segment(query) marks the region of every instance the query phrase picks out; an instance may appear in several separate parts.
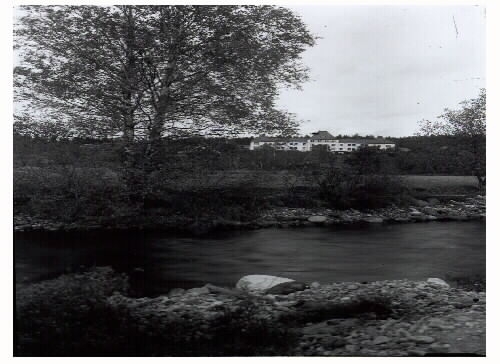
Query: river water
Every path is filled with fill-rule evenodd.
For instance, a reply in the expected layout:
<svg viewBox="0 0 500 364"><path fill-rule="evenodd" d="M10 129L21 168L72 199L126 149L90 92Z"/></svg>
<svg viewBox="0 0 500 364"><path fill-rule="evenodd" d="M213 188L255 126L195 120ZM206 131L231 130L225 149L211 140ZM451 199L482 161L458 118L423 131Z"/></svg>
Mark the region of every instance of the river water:
<svg viewBox="0 0 500 364"><path fill-rule="evenodd" d="M323 283L339 281L369 281L391 279L423 279L429 277L452 277L485 275L485 222L471 222L441 222L374 226L273 229L220 233L202 237L175 236L160 233L82 234L15 233L15 252L15 281L21 284L55 277L63 273L84 270L92 266L112 266L115 270L127 272L133 277L132 284L136 281L144 282L144 294L157 295L175 287L190 288L210 283L222 286L233 286L240 277L249 274L271 274L307 282L316 281Z"/></svg>

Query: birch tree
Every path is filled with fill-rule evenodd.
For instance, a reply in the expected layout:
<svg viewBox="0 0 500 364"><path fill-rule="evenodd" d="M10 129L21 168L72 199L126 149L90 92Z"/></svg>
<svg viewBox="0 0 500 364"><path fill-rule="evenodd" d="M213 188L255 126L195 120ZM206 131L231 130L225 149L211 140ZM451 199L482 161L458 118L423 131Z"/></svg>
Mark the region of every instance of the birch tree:
<svg viewBox="0 0 500 364"><path fill-rule="evenodd" d="M18 9L21 14L15 30L15 42L20 61L15 70L15 95L19 105L17 128L28 132L43 123L52 123L66 127L66 135L102 138L121 137L126 149L139 139L145 140L148 147L146 153L150 166L161 156L159 146L164 136L221 133L293 133L298 125L290 114L275 107L280 87L299 87L307 78L307 69L302 65L300 56L305 49L314 44L314 39L300 18L288 9L271 6L25 6Z"/></svg>

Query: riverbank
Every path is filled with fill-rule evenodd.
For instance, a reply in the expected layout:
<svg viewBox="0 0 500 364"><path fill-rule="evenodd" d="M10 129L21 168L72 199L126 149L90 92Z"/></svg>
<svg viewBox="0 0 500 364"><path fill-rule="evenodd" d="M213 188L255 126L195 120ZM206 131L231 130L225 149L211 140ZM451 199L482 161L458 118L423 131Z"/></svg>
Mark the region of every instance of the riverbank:
<svg viewBox="0 0 500 364"><path fill-rule="evenodd" d="M296 340L295 346L272 355L311 356L423 356L446 355L485 355L485 292L475 292L451 287L445 282L438 279L423 281L400 280L371 282L346 282L321 285L315 281L304 290L285 294L270 294L265 291L248 293L232 289L228 290L210 285L185 291L173 291L170 295L151 299L132 299L117 295L109 299L112 304L132 310L137 315L155 315L162 322L162 312L178 315L192 315L200 321L200 335L209 335L214 328L211 323L217 324L217 312L236 309L242 305L252 304L252 315L255 319L273 322Z"/></svg>
<svg viewBox="0 0 500 364"><path fill-rule="evenodd" d="M361 211L353 209L345 210L336 210L322 207L306 208L271 207L263 211L258 218L248 221L242 221L223 219L216 216L202 218L194 220L181 215L159 216L130 216L103 218L96 218L88 217L84 220L78 222L66 223L33 217L22 214L14 215L14 232L36 231L69 232L101 230L141 230L185 232L197 235L219 230L254 229L273 227L285 228L292 227L345 225L363 224L408 223L439 221L458 221L481 220L486 219L486 196L478 195L469 197L463 196L459 200L430 198L426 200L414 199L410 205L402 207L395 206Z"/></svg>
<svg viewBox="0 0 500 364"><path fill-rule="evenodd" d="M294 289L248 291L242 288L218 287L208 284L202 287L187 290L177 289L155 298L132 298L127 295L126 279L107 268L99 268L91 272L64 276L18 289L16 297L18 328L16 349L19 355L73 355L83 351L87 355L208 356L244 356L259 355L282 356L380 356L485 355L485 293L451 286L437 278L424 281L401 280L370 282L346 282L320 285L316 282L294 285Z"/></svg>

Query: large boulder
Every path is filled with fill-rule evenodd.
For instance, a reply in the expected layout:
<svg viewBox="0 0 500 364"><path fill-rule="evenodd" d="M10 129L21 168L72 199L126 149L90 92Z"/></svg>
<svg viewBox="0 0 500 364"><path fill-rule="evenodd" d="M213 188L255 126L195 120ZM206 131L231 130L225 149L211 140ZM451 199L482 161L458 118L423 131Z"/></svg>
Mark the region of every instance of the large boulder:
<svg viewBox="0 0 500 364"><path fill-rule="evenodd" d="M446 282L443 280L439 278L428 278L427 281L427 283L438 286L445 288L450 288L450 285Z"/></svg>
<svg viewBox="0 0 500 364"><path fill-rule="evenodd" d="M278 284L271 288L266 291L267 294L282 295L287 295L293 293L293 292L302 291L308 288L309 288L306 283L293 281L291 282L286 282Z"/></svg>
<svg viewBox="0 0 500 364"><path fill-rule="evenodd" d="M241 278L236 284L236 288L247 291L258 291L263 292L268 290L273 287L283 283L290 282L294 282L294 280L286 278L268 275L248 275Z"/></svg>

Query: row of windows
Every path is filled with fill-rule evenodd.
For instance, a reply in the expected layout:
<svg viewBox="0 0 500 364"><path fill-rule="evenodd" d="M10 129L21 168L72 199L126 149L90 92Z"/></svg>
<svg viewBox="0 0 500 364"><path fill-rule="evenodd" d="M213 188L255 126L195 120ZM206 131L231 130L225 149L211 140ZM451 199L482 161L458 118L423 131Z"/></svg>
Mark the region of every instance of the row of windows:
<svg viewBox="0 0 500 364"><path fill-rule="evenodd" d="M333 145L338 143L335 142L317 141L313 140L310 142L318 142ZM259 145L257 144L263 143L261 144L272 143L273 144L277 142L270 141L268 142L263 141L265 142L254 142L254 144ZM297 145L301 143L297 142L288 142L288 144L293 145ZM350 144L350 143L346 145L349 146L355 146L358 144ZM302 145L306 145L308 143L306 142L302 142ZM340 146L344 146L344 143L339 143ZM280 142L283 143L287 143L285 142Z"/></svg>
<svg viewBox="0 0 500 364"><path fill-rule="evenodd" d="M344 148L341 147L337 149L333 148L329 148L330 151L344 151ZM279 150L285 150L288 148L285 146L276 146L276 149ZM300 148L293 146L289 146L288 149L293 150L297 150ZM353 151L357 149L353 147L354 148L346 148L346 151ZM267 143L262 143L265 144Z"/></svg>
<svg viewBox="0 0 500 364"><path fill-rule="evenodd" d="M300 143L298 142L280 142L277 144L284 145L286 144L291 145L298 145L302 144L304 146L308 144L305 142ZM382 148L390 148L394 146L395 145L387 144L369 144L372 146L378 146ZM349 143L345 144L349 147L353 147L352 149L348 147L348 150L353 150L361 145L359 144ZM275 144L278 142L274 142L270 141L268 142L254 142L255 145L264 144ZM329 142L321 142L324 144L330 144L330 147L334 147L334 145L338 143ZM339 143L339 147L344 147L344 143ZM341 150L344 148L338 148Z"/></svg>

